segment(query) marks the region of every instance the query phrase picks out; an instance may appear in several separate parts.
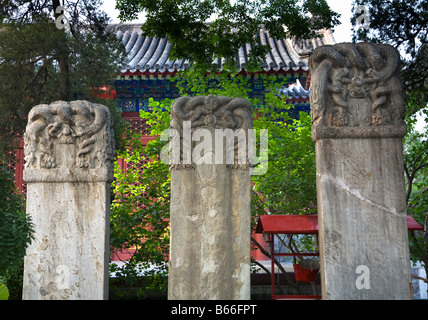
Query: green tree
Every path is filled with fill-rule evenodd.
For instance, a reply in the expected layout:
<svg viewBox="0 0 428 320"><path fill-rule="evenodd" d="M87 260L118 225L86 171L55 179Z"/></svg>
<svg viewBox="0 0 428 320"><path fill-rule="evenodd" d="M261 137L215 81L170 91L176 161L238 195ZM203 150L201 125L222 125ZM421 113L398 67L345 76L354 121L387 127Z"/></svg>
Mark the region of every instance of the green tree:
<svg viewBox="0 0 428 320"><path fill-rule="evenodd" d="M263 108L260 112L267 113L263 116L259 116L255 121L255 127L261 128L265 128L269 130L269 149L268 153L269 157L268 170L267 174L254 176L255 190L262 194L256 207L261 208L260 215L267 211L273 214L316 214L315 158L315 150L314 145L311 139L311 125L310 114L301 111L299 119L290 119L286 110L275 114L268 108ZM276 116L279 119L271 119ZM290 108L284 105L283 108Z"/></svg>
<svg viewBox="0 0 428 320"><path fill-rule="evenodd" d="M400 51L403 65L401 75L402 79L407 91L417 93L419 97L419 103L410 105L413 109L408 109L408 114L412 114L425 107L428 99L428 1L420 0L355 0L353 9L354 14L351 20L354 27L353 36L354 41L362 41L380 42L390 44L395 47ZM361 20L364 16L369 17L369 24L366 28L361 26ZM414 101L415 96L411 97Z"/></svg>
<svg viewBox="0 0 428 320"><path fill-rule="evenodd" d="M426 122L422 132L415 130L414 126L417 118L414 115L407 118L408 133L404 139L404 164L406 183L406 192L407 214L409 214L424 227L424 231L415 231L409 232L410 252L412 261L423 261L425 269L428 275L428 234L427 230L428 220L428 122ZM428 108L423 109L428 120ZM428 282L426 278L424 282Z"/></svg>
<svg viewBox="0 0 428 320"><path fill-rule="evenodd" d="M195 62L191 68L178 76L176 80L182 95L225 95L231 97L248 97L251 89L246 78L236 74L234 59L239 47L251 44L250 58L246 65L246 71L260 71L260 58L266 55L268 47L254 40L262 24L274 38L287 38L291 37L306 38L316 36L318 30L339 25L338 14L331 11L325 0L231 1L166 1L118 0L116 6L120 11L121 20L131 20L143 11L147 17L142 31L148 36L167 37L172 46L171 53L173 57L187 58ZM138 137L134 137L128 150L121 156L131 165L125 168L116 167L117 181L113 190L118 196L112 206L112 246L118 248L122 246L138 248L129 262L130 270L120 270L131 274L139 262L143 265L163 263L163 258L155 253L157 248L160 253L168 248L168 228L167 219L169 215L169 174L167 166L159 163L159 156L162 144L158 137L143 148ZM269 128L269 138L272 143L269 147L269 168L266 176L254 178L253 206L255 215L269 211L283 214L292 213L309 213L315 211L315 163L313 143L310 139L310 122L308 114L302 114L300 120L292 121L286 112L285 100L277 97L278 88L283 84L278 79L265 77L270 91L265 98L266 105L257 110L259 118L254 122L256 129ZM159 134L168 127L170 101L160 103L153 113L142 112L141 116L146 119L148 124L156 126L151 135ZM221 72L211 72L213 58L223 57L227 62ZM150 231L159 221L160 232L151 234ZM141 164L141 160L150 157L151 161ZM258 101L252 100L252 105L260 105ZM122 184L122 178L131 180ZM141 231L141 225L150 227ZM151 102L154 107L159 103Z"/></svg>
<svg viewBox="0 0 428 320"><path fill-rule="evenodd" d="M0 163L0 185L2 192L0 199L0 285L6 282L11 292L11 298L15 299L19 299L22 286L23 260L25 255L25 250L32 240L33 228L30 218L26 215L25 208L25 203L23 195L19 193L14 184L13 175L5 164L7 160L1 156Z"/></svg>
<svg viewBox="0 0 428 320"><path fill-rule="evenodd" d="M115 102L100 98L101 88L111 83L125 59L125 52L123 47L113 34L106 31L108 19L106 15L98 10L99 0L83 1L65 1L65 5L60 7L60 0L40 1L13 0L4 2L0 10L1 21L0 30L0 107L3 116L0 120L0 151L12 150L17 146L13 143L17 134L21 135L25 127L27 114L33 106L44 103L48 104L57 100L71 100L84 99L99 102L108 105L115 116L117 133L117 137L121 137L120 130L121 119Z"/></svg>
<svg viewBox="0 0 428 320"><path fill-rule="evenodd" d="M81 1L61 1L65 8L61 9L59 0L30 1L26 0L1 1L0 12L0 110L2 114L0 121L0 155L15 150L26 125L28 112L33 106L58 100L71 100L84 99L108 105L115 118L116 137L121 137L121 118L115 102L100 98L101 87L109 85L123 63L125 51L114 35L106 31L107 16L98 10L99 0ZM23 257L30 238L30 221L25 212L24 197L12 190L13 180L5 175L6 167L2 165L0 174L2 193L0 204L0 274L7 283L12 299L21 297L17 288L22 288Z"/></svg>
<svg viewBox="0 0 428 320"><path fill-rule="evenodd" d="M233 59L241 46L251 43L250 60L247 65L247 69L259 66L259 60L266 55L268 47L254 41L254 36L259 33L259 27L263 24L271 36L278 39L295 37L302 38L309 38L315 36L318 30L325 28L331 28L339 24L337 13L331 11L325 0L306 0L302 1L294 0L256 0L252 1L244 0L231 1L215 0L206 1L192 0L179 1L163 0L156 1L146 0L117 0L116 7L120 12L120 17L123 21L135 19L140 12L145 13L146 20L142 28L144 34L151 36L168 37L168 41L172 44L171 54L175 57L188 58L196 62L198 66L211 68L213 58L224 58L229 61L229 69L233 64Z"/></svg>
<svg viewBox="0 0 428 320"><path fill-rule="evenodd" d="M426 229L422 232L417 231L409 233L411 257L413 261L423 261L428 275L428 233L426 228L428 215L428 147L427 124L420 133L414 129L417 114L427 119L428 111L428 2L423 0L391 0L387 1L373 0L354 0L354 15L351 20L354 26L354 40L364 40L387 43L397 48L401 54L402 68L400 75L406 90L406 120L408 132L404 140L404 164L406 183L406 190L407 212ZM359 24L364 14L369 16L370 24L363 29Z"/></svg>
<svg viewBox="0 0 428 320"><path fill-rule="evenodd" d="M138 275L152 276L152 282L147 284L147 289L165 289L166 281L164 277L166 270L165 260L168 254L169 242L169 219L170 178L168 167L159 160L161 149L165 143L158 137L151 141L145 146L141 139L141 134L126 128L124 141L126 146L117 153L117 158L124 161L122 167L116 161L115 170L115 180L112 184L114 199L111 206L110 231L110 242L113 252L119 249L130 254L130 258L121 269L112 264L111 271L115 273L118 278L123 280L127 285L132 287L138 279ZM161 104L152 100L150 104L154 112L141 112L141 116L146 119L151 129L150 135L157 136L169 126L169 113L170 101L165 101ZM146 271L150 267L154 269L150 271Z"/></svg>
<svg viewBox="0 0 428 320"><path fill-rule="evenodd" d="M154 108L153 112L140 112L141 117L145 119L151 128L151 136L158 136L144 147L138 135L129 133L128 146L118 157L125 160L128 165L123 168L116 166L116 179L113 192L116 196L112 206L111 233L111 244L113 248L137 248L136 252L132 254L131 260L121 269L112 269L135 283L136 270L140 271L149 265L156 265L159 271L166 272L165 257L169 249L169 212L170 178L168 165L161 163L159 156L162 148L167 143L161 140L161 133L169 127L171 101L167 100L162 102L151 101L150 106ZM252 197L254 223L259 214L270 212L278 214L302 214L314 212L316 200L315 179L315 161L314 148L310 134L310 115L301 112L300 119L291 120L286 111L292 107L285 104L287 99L278 97L278 91L285 81L272 76L262 76L269 91L265 97L266 104L255 111L257 115L253 125L259 133L261 129L269 129L269 157L268 170L265 175L253 176L254 186ZM192 69L172 81L176 81L181 91L181 95L226 95L232 97L248 97L251 90L248 79L240 75L234 75L224 72L218 74L204 75ZM261 247L256 240L252 239L254 246ZM252 105L258 105L260 101L252 100Z"/></svg>

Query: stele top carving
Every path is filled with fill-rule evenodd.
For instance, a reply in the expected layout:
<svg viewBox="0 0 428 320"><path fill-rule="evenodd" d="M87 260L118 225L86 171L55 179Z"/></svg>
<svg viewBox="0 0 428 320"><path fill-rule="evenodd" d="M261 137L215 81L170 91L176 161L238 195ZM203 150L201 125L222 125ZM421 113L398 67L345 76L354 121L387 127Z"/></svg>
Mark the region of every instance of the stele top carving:
<svg viewBox="0 0 428 320"><path fill-rule="evenodd" d="M180 169L191 170L195 168L194 163L188 164L183 163L183 153L185 141L183 141L183 122L189 121L191 125L191 133L193 134L195 130L203 128L240 130L246 136L249 129L253 129L253 112L252 107L249 101L243 98L233 98L222 96L216 96L211 95L207 96L198 96L192 97L186 96L176 99L172 105L171 110L171 117L170 128L175 130L180 136L180 152L181 163L172 165L170 169ZM235 160L235 164L227 164L228 169L248 169L248 165L238 165L238 141L235 140L234 150ZM196 142L192 141L189 150L195 148Z"/></svg>
<svg viewBox="0 0 428 320"><path fill-rule="evenodd" d="M311 76L311 88L310 97L312 124L312 137L314 141L325 138L365 138L388 137L403 137L407 131L404 121L405 106L403 85L398 77L400 59L397 50L389 45L363 42L355 44L343 43L319 47L315 49L310 58L309 65Z"/></svg>
<svg viewBox="0 0 428 320"><path fill-rule="evenodd" d="M112 117L107 107L99 104L95 104L81 100L71 102L57 101L49 105L44 104L33 107L28 116L28 122L24 136L24 153L25 157L24 178L26 182L54 182L77 181L112 181L113 177L114 146Z"/></svg>

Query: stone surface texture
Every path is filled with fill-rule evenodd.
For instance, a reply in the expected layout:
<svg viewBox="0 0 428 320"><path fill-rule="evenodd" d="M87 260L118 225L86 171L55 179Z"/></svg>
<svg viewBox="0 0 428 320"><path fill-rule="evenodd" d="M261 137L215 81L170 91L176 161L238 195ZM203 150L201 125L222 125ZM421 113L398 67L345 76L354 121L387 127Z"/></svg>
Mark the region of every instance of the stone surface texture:
<svg viewBox="0 0 428 320"><path fill-rule="evenodd" d="M411 299L410 266L406 214L402 140L406 130L404 120L404 93L398 76L399 58L397 51L390 46L367 43L350 44L344 43L317 48L311 57L311 97L312 135L316 148L317 187L322 289L323 299Z"/></svg>
<svg viewBox="0 0 428 320"><path fill-rule="evenodd" d="M250 247L251 225L251 207L250 198L251 184L248 162L240 163L236 157L231 163L215 163L215 148L205 151L205 161L209 156L213 163L176 163L171 166L171 238L168 289L168 299L213 300L250 299ZM252 128L252 108L247 100L208 96L209 97L183 97L176 100L172 106L171 125L181 136L181 161L184 157L186 140L183 136L183 121L191 121L193 135L197 129L205 129L210 132L214 143L215 129L231 129L235 130ZM198 146L198 142L192 142L189 149L193 150ZM223 148L224 152L220 158L225 158L226 148Z"/></svg>
<svg viewBox="0 0 428 320"><path fill-rule="evenodd" d="M404 121L405 106L403 86L398 76L400 59L397 50L388 45L367 43L341 43L334 45L316 48L310 58L309 62L311 73L311 89L310 96L313 140L323 139L354 138L360 138L403 137L407 131Z"/></svg>
<svg viewBox="0 0 428 320"><path fill-rule="evenodd" d="M31 217L35 227L35 238L27 251L24 269L23 299L36 300L61 299L65 300L82 299L108 299L109 227L110 183L113 178L114 145L112 119L107 107L85 101L58 101L48 105L39 105L30 110L28 123L24 137L25 141L25 161L24 178L27 183L27 212Z"/></svg>

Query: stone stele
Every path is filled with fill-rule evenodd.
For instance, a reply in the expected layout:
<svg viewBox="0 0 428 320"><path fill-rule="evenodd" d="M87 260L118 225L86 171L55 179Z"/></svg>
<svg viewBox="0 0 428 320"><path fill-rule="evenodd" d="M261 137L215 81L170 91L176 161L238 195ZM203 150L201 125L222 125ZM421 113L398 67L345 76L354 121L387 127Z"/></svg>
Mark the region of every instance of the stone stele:
<svg viewBox="0 0 428 320"><path fill-rule="evenodd" d="M208 96L200 97L181 97L173 103L171 113L171 128L178 139L171 149L179 161L171 162L171 208L170 212L171 230L168 290L168 299L211 300L225 300L250 299L250 257L251 211L250 195L251 187L248 160L240 158L237 152L240 142L246 139L247 129L252 128L252 106L246 99ZM227 128L237 136L237 141L219 149L219 141L214 138L216 133L223 133ZM233 156L228 160L226 156L231 151ZM200 149L203 142L204 148Z"/></svg>
<svg viewBox="0 0 428 320"><path fill-rule="evenodd" d="M113 178L114 147L112 118L107 107L85 101L58 101L48 105L37 105L30 111L24 139L25 143L24 149L25 157L24 179L27 183L27 213L31 216L35 229L35 238L27 250L24 269L23 299L39 300L58 299L68 300L77 299L108 299L109 227L110 184Z"/></svg>
<svg viewBox="0 0 428 320"><path fill-rule="evenodd" d="M409 247L407 231L402 139L406 132L404 117L405 107L403 86L398 76L399 68L399 53L389 45L366 43L342 43L316 48L310 58L312 137L316 145L317 186L322 291L323 299L411 299Z"/></svg>

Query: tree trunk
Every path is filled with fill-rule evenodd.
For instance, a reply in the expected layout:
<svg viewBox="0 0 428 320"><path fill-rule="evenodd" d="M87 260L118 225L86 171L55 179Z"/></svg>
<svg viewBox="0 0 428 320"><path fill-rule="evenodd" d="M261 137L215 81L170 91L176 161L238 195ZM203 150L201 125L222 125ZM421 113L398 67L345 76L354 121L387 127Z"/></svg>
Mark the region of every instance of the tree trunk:
<svg viewBox="0 0 428 320"><path fill-rule="evenodd" d="M66 101L70 101L72 97L71 97L70 74L70 68L68 56L69 56L67 45L66 34L64 29L62 29L63 34L62 41L57 43L57 55L59 71L59 87L61 94L61 99ZM52 0L55 21L62 15L61 11L56 8L61 5L59 0Z"/></svg>

